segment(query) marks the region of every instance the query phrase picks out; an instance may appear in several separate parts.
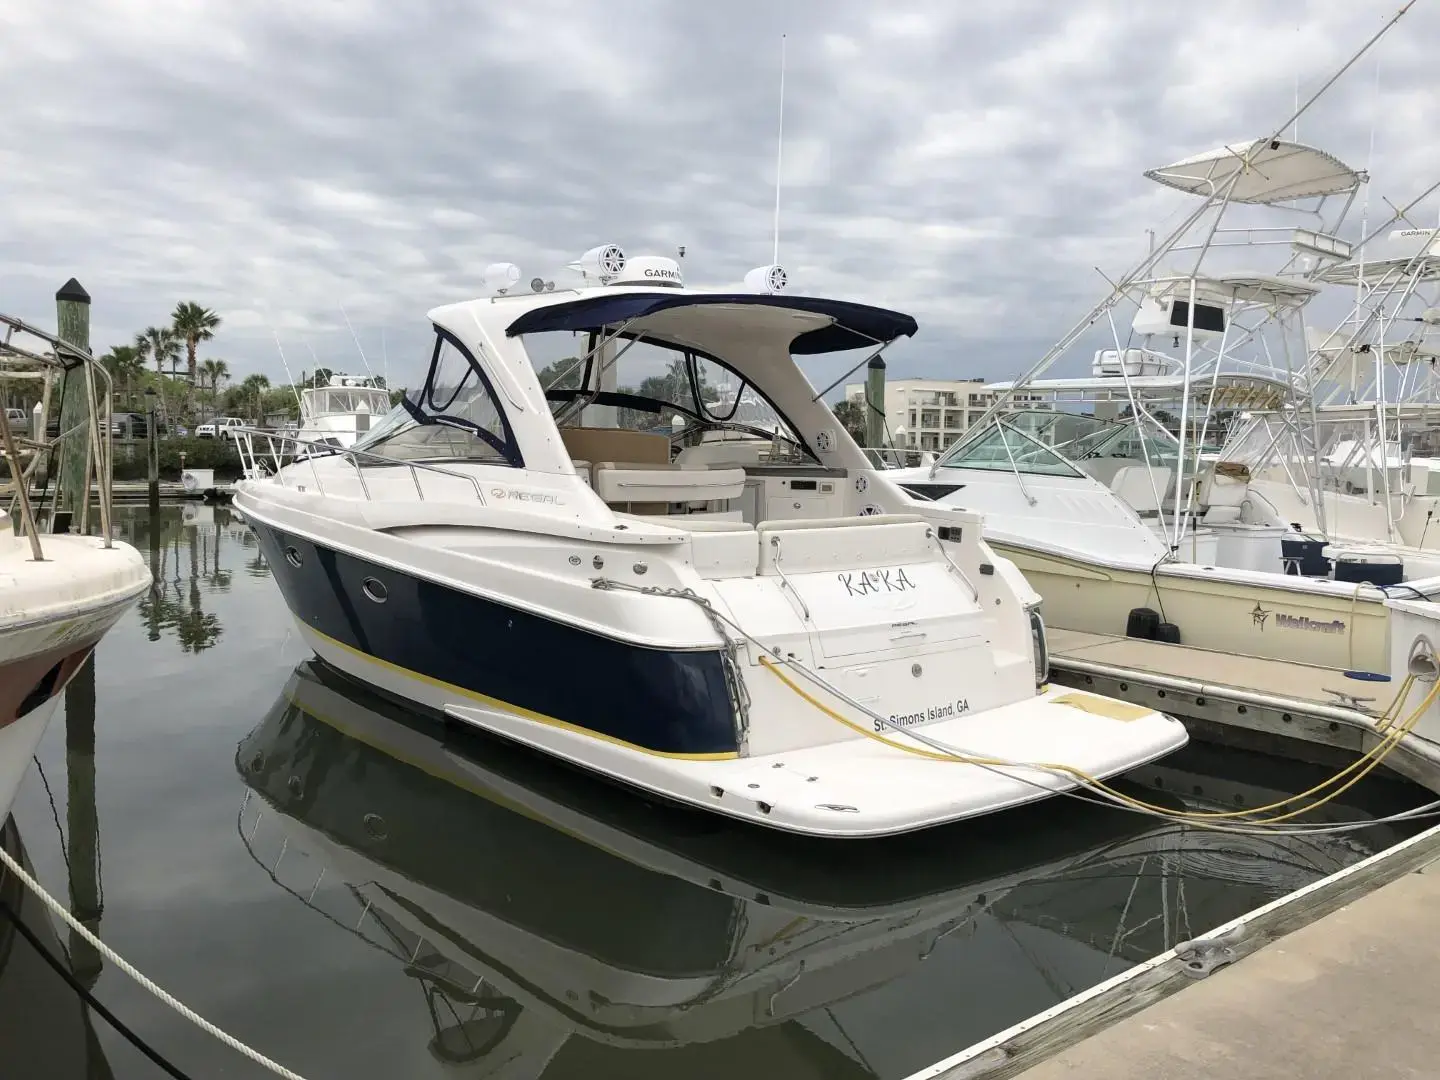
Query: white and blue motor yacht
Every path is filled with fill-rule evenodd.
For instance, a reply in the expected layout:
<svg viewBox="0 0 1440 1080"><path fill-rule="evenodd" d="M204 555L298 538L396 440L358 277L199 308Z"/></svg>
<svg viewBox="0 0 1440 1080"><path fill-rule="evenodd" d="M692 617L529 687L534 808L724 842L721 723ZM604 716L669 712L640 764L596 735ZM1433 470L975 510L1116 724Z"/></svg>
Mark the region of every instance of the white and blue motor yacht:
<svg viewBox="0 0 1440 1080"><path fill-rule="evenodd" d="M864 457L794 359L882 348L918 329L910 315L861 304L785 293L778 267L751 273L743 290L686 289L674 259L626 257L613 246L587 252L574 290L535 279L526 293L510 263L490 267L491 295L431 310L434 343L424 384L349 449L303 459L237 485L236 504L253 530L307 642L325 662L382 690L658 796L785 831L840 838L899 833L999 810L1118 774L1177 749L1188 737L1179 721L1149 709L1048 686L1039 598L1012 564L984 543L978 514L937 504L918 504Z"/></svg>

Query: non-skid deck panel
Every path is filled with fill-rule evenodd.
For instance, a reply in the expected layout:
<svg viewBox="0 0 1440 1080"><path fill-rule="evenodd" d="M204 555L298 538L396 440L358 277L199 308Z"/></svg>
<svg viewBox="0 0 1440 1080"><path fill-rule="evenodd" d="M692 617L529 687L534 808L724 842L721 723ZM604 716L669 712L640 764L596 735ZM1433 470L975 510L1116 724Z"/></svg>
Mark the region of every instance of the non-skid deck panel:
<svg viewBox="0 0 1440 1080"><path fill-rule="evenodd" d="M1261 693L1333 707L1348 707L1348 702L1324 690L1331 689L1363 699L1375 698L1374 704L1384 707L1394 692L1390 683L1355 680L1335 669L1273 659L1237 655L1124 637L1050 628L1046 631L1052 664L1063 668L1066 660L1078 660L1140 675L1147 673L1192 681L1217 694L1228 689Z"/></svg>

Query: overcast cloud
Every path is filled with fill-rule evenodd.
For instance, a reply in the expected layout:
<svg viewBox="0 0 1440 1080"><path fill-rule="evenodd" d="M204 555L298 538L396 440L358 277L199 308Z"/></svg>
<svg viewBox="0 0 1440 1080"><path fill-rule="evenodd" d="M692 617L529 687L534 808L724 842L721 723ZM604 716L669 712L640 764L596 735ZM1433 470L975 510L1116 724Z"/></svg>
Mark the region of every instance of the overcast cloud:
<svg viewBox="0 0 1440 1080"><path fill-rule="evenodd" d="M51 0L10 0L0 8L0 91L8 105L0 163L0 310L53 324L53 291L73 273L93 293L96 348L124 340L186 298L218 309L227 323L206 354L226 358L234 374L281 372L270 329L277 329L294 366L359 366L340 311L343 304L375 365L383 329L395 382L415 377L428 307L477 294L484 264L503 259L544 275L598 242L669 255L684 243L689 279L728 284L771 257L780 33L789 33L781 255L796 289L899 306L920 318L920 335L891 351L891 374L1004 376L1024 365L1098 297L1097 265L1113 275L1144 250L1144 231L1174 214L1186 198L1143 180L1142 171L1216 145L1269 134L1307 96L1397 8L1397 0L1215 1L1200 9L1107 0L1008 0L1004 2L811 0L434 2L70 0L63 25ZM1370 201L1407 201L1440 175L1432 42L1440 39L1440 3L1423 0L1301 123L1300 136L1372 171Z"/></svg>

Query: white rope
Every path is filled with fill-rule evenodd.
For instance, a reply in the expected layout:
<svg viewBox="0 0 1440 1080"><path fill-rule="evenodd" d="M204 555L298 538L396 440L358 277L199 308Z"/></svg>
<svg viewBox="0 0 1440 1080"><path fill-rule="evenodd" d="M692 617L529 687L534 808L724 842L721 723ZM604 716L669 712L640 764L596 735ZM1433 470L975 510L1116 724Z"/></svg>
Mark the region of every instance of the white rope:
<svg viewBox="0 0 1440 1080"><path fill-rule="evenodd" d="M197 1026L242 1055L286 1080L305 1080L305 1078L256 1051L202 1017L152 981L103 942L79 922L30 875L17 862L4 848L0 846L0 859L9 870L57 916L108 960L163 1003Z"/></svg>

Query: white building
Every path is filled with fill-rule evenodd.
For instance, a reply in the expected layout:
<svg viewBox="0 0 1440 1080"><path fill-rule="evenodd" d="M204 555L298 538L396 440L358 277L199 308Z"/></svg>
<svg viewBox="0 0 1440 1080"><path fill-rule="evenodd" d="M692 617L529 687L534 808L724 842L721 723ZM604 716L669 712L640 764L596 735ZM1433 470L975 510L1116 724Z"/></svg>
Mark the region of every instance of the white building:
<svg viewBox="0 0 1440 1080"><path fill-rule="evenodd" d="M999 392L984 389L988 380L978 378L962 380L906 378L886 380L885 404L887 443L896 447L935 451L945 450L993 405ZM1040 394L1020 392L1012 396L1006 407L1021 409L1049 408ZM852 383L845 386L845 399L864 405L865 385Z"/></svg>

